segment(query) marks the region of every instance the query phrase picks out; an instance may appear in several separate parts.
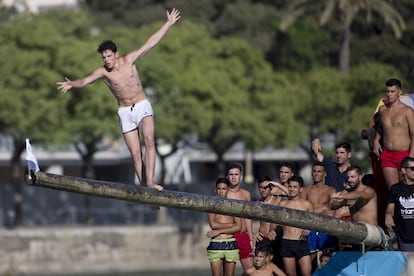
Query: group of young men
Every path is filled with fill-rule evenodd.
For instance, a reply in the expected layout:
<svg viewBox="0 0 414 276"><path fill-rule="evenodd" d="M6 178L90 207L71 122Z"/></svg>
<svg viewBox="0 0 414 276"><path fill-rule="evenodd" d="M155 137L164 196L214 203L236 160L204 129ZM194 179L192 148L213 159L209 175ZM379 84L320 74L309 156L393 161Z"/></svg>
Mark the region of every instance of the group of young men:
<svg viewBox="0 0 414 276"><path fill-rule="evenodd" d="M382 224L391 231L395 231L398 242L399 249L403 251L414 251L414 159L413 155L414 149L414 110L400 101L401 83L395 79L391 79L386 82L387 93L384 105L379 108L375 123L370 126L371 137L370 141L372 152L376 157L374 166L380 165L380 172L373 167L374 177L370 178L363 174L360 167L351 165L352 152L350 143L340 143L335 146L335 161L324 155L319 139L313 139L311 147L315 160L312 168L312 185L304 185L302 178L297 175L292 164L283 162L280 166L279 183L266 176L259 177L257 182L262 203L275 205L374 225ZM331 250L338 250L339 243L336 238L323 233L261 221L257 231L253 231L251 219L242 219L241 237L236 237L237 244L241 241L239 249L240 261L246 274L261 268L253 260L253 248L270 248L274 251L267 261L288 275L296 275L298 266L302 275L311 275L317 254L320 251L320 262L326 262ZM241 165L233 165L228 171L229 187L228 198L251 201L250 193L240 187L243 171ZM378 204L377 193L379 178L386 184L387 206L384 214L378 214L382 210ZM351 250L361 247L354 245Z"/></svg>
<svg viewBox="0 0 414 276"><path fill-rule="evenodd" d="M361 169L349 163L352 155L350 143L343 143L336 145L336 161L329 159L323 154L320 139L313 139L311 148L317 161L312 168L313 185L304 186L303 179L294 172L294 168L286 163L280 166L280 183L272 181L269 177L259 178L258 185L263 203L275 205L377 225L379 216L382 220L376 191L364 181ZM375 188L383 179L386 186L387 205L384 216L384 226L396 231L400 250L414 251L414 107L401 100L401 82L396 79L389 79L386 83L386 98L381 101L368 129L363 131L364 137L368 139L371 151ZM209 257L214 275L220 275L224 264L226 275L234 275L234 265L239 259L246 275L285 275L283 271L271 261L283 259L283 269L289 275L296 275L296 261L298 261L302 275L311 275L311 261L315 257L314 250L333 246L335 240L325 234L298 228L261 222L258 231L254 232L251 220L213 214L209 214L209 222L212 229L207 235L212 238L209 248ZM76 80L66 79L57 83L58 89L65 93L73 88L82 88L100 79L104 81L115 97L118 103L118 116L123 136L132 158L137 177L141 183L162 192L163 187L154 182L155 161L156 153L155 148L153 111L150 103L146 98L136 66L136 61L157 45L167 32L180 18L180 12L174 9L167 13L167 21L142 46L120 57L115 43L110 40L103 41L98 48L103 61L103 66L97 68L84 78ZM231 199L251 201L251 196L248 191L240 187L243 176L243 168L236 164L229 168L227 177L218 180L216 184L216 194ZM141 134L146 148L144 161L141 152ZM215 251L225 251L225 256L221 255ZM268 249L272 247L276 249L273 253ZM252 248L256 248L255 257Z"/></svg>

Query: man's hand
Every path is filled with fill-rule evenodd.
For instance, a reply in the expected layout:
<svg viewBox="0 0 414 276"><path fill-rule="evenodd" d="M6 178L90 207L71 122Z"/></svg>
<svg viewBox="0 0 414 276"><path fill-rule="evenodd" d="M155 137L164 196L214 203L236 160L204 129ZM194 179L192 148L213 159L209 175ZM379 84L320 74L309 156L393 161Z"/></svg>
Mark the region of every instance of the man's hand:
<svg viewBox="0 0 414 276"><path fill-rule="evenodd" d="M314 138L316 139L313 139L311 149L313 154L316 159L317 160L321 162L323 161L324 155L323 156L320 140L318 138Z"/></svg>
<svg viewBox="0 0 414 276"><path fill-rule="evenodd" d="M72 88L72 85L70 83L71 81L66 77L65 76L65 81L63 82L59 82L55 83L59 86L57 88L63 93L65 93Z"/></svg>
<svg viewBox="0 0 414 276"><path fill-rule="evenodd" d="M394 219L393 218L392 214L386 213L385 216L385 226L386 224L387 228L392 229L394 227L395 227Z"/></svg>
<svg viewBox="0 0 414 276"><path fill-rule="evenodd" d="M179 20L181 16L180 17L180 13L177 9L173 8L171 12L166 11L167 15L167 20L170 24L171 25L172 25L177 21Z"/></svg>
<svg viewBox="0 0 414 276"><path fill-rule="evenodd" d="M254 239L257 243L258 242L263 240L263 234L259 232L255 233L254 234Z"/></svg>
<svg viewBox="0 0 414 276"><path fill-rule="evenodd" d="M207 237L212 238L213 238L219 235L220 233L220 231L218 230L209 230L207 233Z"/></svg>
<svg viewBox="0 0 414 276"><path fill-rule="evenodd" d="M374 140L373 145L373 153L379 158L380 158L382 150L382 148L378 140L376 140L378 139Z"/></svg>

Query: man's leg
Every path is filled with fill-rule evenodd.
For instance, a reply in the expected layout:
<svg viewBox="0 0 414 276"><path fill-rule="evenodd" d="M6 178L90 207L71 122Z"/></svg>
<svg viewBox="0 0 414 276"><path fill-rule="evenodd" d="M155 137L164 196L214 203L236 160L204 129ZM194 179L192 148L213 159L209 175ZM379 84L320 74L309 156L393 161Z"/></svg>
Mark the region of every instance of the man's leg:
<svg viewBox="0 0 414 276"><path fill-rule="evenodd" d="M245 271L252 267L253 267L253 257L247 257L249 258L240 259L240 262L242 266L243 271Z"/></svg>
<svg viewBox="0 0 414 276"><path fill-rule="evenodd" d="M309 276L311 275L312 267L311 259L310 255L308 255L301 257L299 260L299 264L302 276Z"/></svg>
<svg viewBox="0 0 414 276"><path fill-rule="evenodd" d="M400 180L400 176L399 171L395 168L388 167L384 167L383 170L384 179L388 189L389 190L391 186L399 182Z"/></svg>
<svg viewBox="0 0 414 276"><path fill-rule="evenodd" d="M130 131L123 134L124 138L125 141L130 152L133 162L136 174L141 184L143 183L142 172L142 168L143 164L142 160L139 136L138 128L137 130Z"/></svg>
<svg viewBox="0 0 414 276"><path fill-rule="evenodd" d="M145 165L146 185L159 191L163 191L163 187L154 183L153 179L155 172L155 168L156 154L154 136L154 123L153 116L146 116L141 122L140 127L142 131L144 139L145 149Z"/></svg>
<svg viewBox="0 0 414 276"><path fill-rule="evenodd" d="M294 257L283 257L283 261L287 276L296 276L296 261Z"/></svg>

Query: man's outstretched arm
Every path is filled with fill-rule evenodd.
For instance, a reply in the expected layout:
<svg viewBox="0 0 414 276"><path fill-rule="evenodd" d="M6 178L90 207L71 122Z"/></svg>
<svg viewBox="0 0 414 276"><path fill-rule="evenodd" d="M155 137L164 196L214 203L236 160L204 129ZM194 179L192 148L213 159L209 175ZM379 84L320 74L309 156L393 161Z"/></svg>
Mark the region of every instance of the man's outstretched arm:
<svg viewBox="0 0 414 276"><path fill-rule="evenodd" d="M164 36L171 26L175 24L175 22L179 20L181 16L180 17L180 12L176 9L175 8L170 12L166 11L167 15L167 20L161 28L155 33L139 48L133 51L129 52L126 56L127 60L132 63L136 63L134 62L140 57L144 55L150 50L157 45L160 40Z"/></svg>
<svg viewBox="0 0 414 276"><path fill-rule="evenodd" d="M74 80L70 80L69 78L65 77L65 81L61 82L57 82L57 87L61 92L65 93L69 90L73 88L82 88L95 81L103 77L103 75L101 72L102 68L98 68L93 72L89 75L82 79Z"/></svg>

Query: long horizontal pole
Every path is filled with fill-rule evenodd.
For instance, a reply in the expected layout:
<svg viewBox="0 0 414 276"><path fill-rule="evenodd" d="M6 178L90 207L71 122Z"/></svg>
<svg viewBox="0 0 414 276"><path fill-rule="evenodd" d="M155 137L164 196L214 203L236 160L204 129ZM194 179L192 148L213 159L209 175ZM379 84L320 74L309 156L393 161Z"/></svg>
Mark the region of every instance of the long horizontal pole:
<svg viewBox="0 0 414 276"><path fill-rule="evenodd" d="M313 213L255 202L251 202L221 198L214 196L196 194L167 190L160 192L156 190L141 186L111 182L38 172L32 172L26 176L26 181L29 185L45 187L65 191L129 201L197 211L215 213L259 220L278 224L323 232L331 235L357 243L364 243L371 246L381 245L384 241L384 233L380 227L362 223L353 222Z"/></svg>

